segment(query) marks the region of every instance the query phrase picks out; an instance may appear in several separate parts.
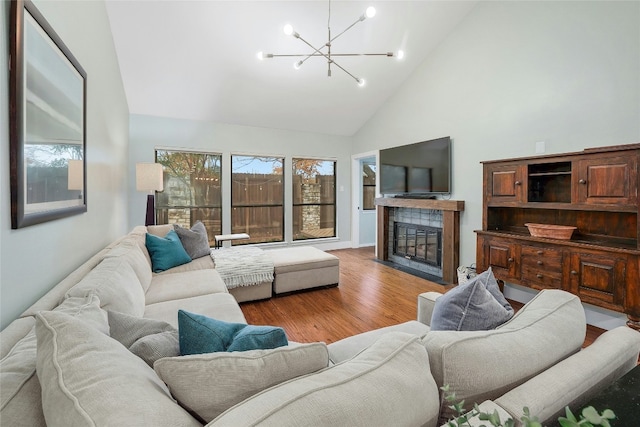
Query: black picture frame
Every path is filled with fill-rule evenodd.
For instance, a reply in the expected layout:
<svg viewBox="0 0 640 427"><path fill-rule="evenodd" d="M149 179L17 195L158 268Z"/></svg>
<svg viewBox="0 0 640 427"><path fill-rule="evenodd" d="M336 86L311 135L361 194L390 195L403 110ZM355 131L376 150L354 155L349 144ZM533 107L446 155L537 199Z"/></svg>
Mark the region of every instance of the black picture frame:
<svg viewBox="0 0 640 427"><path fill-rule="evenodd" d="M16 229L87 212L86 159L86 99L87 79L86 72L48 22L30 0L13 0L11 4L10 21L10 86L9 90L11 226Z"/></svg>

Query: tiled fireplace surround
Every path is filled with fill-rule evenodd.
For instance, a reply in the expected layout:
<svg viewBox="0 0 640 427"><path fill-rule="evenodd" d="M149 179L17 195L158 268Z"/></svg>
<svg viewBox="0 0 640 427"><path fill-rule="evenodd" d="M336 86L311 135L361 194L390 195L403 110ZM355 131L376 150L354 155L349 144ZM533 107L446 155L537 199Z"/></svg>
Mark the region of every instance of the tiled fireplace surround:
<svg viewBox="0 0 640 427"><path fill-rule="evenodd" d="M420 242L420 238L415 239L413 244L408 243L405 251L404 248L397 248L400 254L394 254L396 235L397 230L396 223L406 229L414 225L419 227L424 226L439 230L438 236L440 237L437 250L441 251L442 245L442 237L441 233L442 225L442 210L395 207L389 213L388 260L394 263L427 273L434 276L442 277L442 272L441 257L436 254L432 257L426 255L427 252L436 251L435 246L428 251L425 245L428 243L424 241ZM436 265L425 263L427 258L435 258L441 262ZM418 256L414 257L426 260L422 262L412 259L414 254ZM403 241L413 239L402 239ZM402 253L408 254L404 257Z"/></svg>
<svg viewBox="0 0 640 427"><path fill-rule="evenodd" d="M376 248L376 256L378 260L391 262L442 278L444 283L457 283L457 276L456 271L459 260L459 246L460 212L464 210L464 201L447 200L390 198L376 198L378 237ZM393 255L394 237L394 222L441 228L441 267L413 261L403 256Z"/></svg>

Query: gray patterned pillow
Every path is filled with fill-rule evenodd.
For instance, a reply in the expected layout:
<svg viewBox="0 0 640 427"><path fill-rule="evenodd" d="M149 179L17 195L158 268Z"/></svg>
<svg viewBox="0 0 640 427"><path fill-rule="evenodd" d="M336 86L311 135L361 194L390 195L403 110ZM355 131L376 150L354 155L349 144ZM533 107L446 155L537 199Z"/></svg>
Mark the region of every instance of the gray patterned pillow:
<svg viewBox="0 0 640 427"><path fill-rule="evenodd" d="M209 255L211 250L206 229L202 222L198 221L190 229L186 229L177 224L174 224L174 228L180 239L184 248L191 258L194 259Z"/></svg>
<svg viewBox="0 0 640 427"><path fill-rule="evenodd" d="M436 300L431 321L431 330L447 330L460 331L489 330L497 327L511 318L514 313L513 309L500 291L496 280L490 268L484 272L480 274L467 283L456 287L447 292Z"/></svg>
<svg viewBox="0 0 640 427"><path fill-rule="evenodd" d="M174 327L165 322L157 320L144 318L140 318L117 312L109 311L108 316L110 331L110 336L121 343L133 353L144 360L149 366L153 367L153 363L157 360L164 357L174 357L180 355L178 332Z"/></svg>

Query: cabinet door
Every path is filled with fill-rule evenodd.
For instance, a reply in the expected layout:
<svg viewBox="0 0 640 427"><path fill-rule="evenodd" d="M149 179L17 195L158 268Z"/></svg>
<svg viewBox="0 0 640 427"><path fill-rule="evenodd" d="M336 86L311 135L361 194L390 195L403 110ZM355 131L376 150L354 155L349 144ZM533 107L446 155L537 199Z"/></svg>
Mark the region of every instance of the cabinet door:
<svg viewBox="0 0 640 427"><path fill-rule="evenodd" d="M478 271L484 271L490 266L496 278L507 281L519 279L520 273L518 259L519 261L519 252L520 246L511 242L506 239L478 236L477 267Z"/></svg>
<svg viewBox="0 0 640 427"><path fill-rule="evenodd" d="M520 202L525 201L523 196L526 194L525 165L487 165L484 170L485 177L484 182L487 202Z"/></svg>
<svg viewBox="0 0 640 427"><path fill-rule="evenodd" d="M578 161L577 172L574 176L573 186L574 190L574 200L578 203L605 205L626 206L637 209L637 157L633 154L628 156L596 158L590 158Z"/></svg>
<svg viewBox="0 0 640 427"><path fill-rule="evenodd" d="M621 256L593 253L576 252L571 252L571 280L572 292L580 297L582 301L619 311L624 311L624 297L626 290L626 258Z"/></svg>

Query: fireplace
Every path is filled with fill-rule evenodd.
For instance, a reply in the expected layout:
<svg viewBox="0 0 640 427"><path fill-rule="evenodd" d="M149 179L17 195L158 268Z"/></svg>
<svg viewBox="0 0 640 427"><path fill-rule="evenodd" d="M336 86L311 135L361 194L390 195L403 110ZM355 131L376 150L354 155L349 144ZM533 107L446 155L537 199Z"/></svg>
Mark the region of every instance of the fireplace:
<svg viewBox="0 0 640 427"><path fill-rule="evenodd" d="M376 251L376 258L383 262L388 262L439 278L442 283L457 283L456 269L459 264L460 220L460 214L464 209L464 201L444 200L389 198L376 198L378 229ZM413 232L409 232L408 245L406 237L404 242L400 240L400 251L398 251L398 242L395 236L395 223L405 223L420 229L415 231L417 246L413 241ZM425 234L423 246L422 244L422 230ZM421 257L422 261L414 260ZM437 239L437 245L433 243Z"/></svg>
<svg viewBox="0 0 640 427"><path fill-rule="evenodd" d="M400 256L415 262L441 267L442 263L442 228L399 222L394 222L393 255Z"/></svg>

